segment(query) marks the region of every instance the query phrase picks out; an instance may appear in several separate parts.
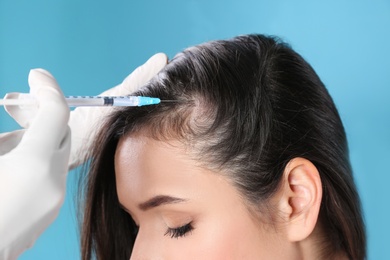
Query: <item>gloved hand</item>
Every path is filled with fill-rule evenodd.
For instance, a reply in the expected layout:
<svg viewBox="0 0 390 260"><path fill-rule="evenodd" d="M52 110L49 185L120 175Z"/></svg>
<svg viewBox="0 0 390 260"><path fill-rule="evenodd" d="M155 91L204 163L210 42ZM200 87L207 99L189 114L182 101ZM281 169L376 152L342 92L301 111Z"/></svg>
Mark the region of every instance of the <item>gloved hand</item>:
<svg viewBox="0 0 390 260"><path fill-rule="evenodd" d="M80 107L71 112L69 123L72 132L71 147L71 153L69 163L69 170L74 168L83 163L101 123L103 118L113 111L113 107ZM129 95L144 85L162 69L165 67L168 61L167 55L163 53L157 53L150 58L147 62L140 66L124 79L122 83L100 94L102 96L116 96ZM7 111L22 127L26 127L31 117L36 112L29 110L30 111L12 110L7 108Z"/></svg>
<svg viewBox="0 0 390 260"><path fill-rule="evenodd" d="M36 239L43 231L57 216L64 199L71 139L70 130L67 124L69 117L69 109L65 101L64 97L55 80L47 71L37 69L31 71L29 77L30 93L36 96L40 106L34 111L21 109L15 106L6 108L10 112L24 117L24 125L27 129L0 135L0 259L15 259L26 249L32 246Z"/></svg>
<svg viewBox="0 0 390 260"><path fill-rule="evenodd" d="M91 146L95 136L105 116L112 112L113 108L111 107L80 107L71 112L69 123L72 133L71 155L69 163L69 170L83 163L87 152ZM102 96L118 96L129 95L144 85L162 69L167 63L168 57L163 53L158 53L153 56L144 64L140 66L129 75L125 79L121 84L100 94Z"/></svg>
<svg viewBox="0 0 390 260"><path fill-rule="evenodd" d="M71 117L69 121L72 131L72 146L71 159L69 160L70 142L70 134L66 124L69 111L61 92L52 76L43 70L33 70L30 75L29 80L32 94L39 98L40 108L24 110L14 106L6 107L7 112L23 127L29 129L0 135L0 259L14 259L23 251L32 245L37 237L56 217L62 204L65 192L66 176L69 161L69 168L75 167L82 163L95 135L95 129L99 126L99 122L112 111L112 108L78 108L71 112ZM165 54L160 53L153 56L143 65L139 67L119 85L100 94L115 96L128 95L147 83L154 76L167 64L167 58ZM6 98L18 98L17 94L12 94ZM31 119L36 115L35 121Z"/></svg>

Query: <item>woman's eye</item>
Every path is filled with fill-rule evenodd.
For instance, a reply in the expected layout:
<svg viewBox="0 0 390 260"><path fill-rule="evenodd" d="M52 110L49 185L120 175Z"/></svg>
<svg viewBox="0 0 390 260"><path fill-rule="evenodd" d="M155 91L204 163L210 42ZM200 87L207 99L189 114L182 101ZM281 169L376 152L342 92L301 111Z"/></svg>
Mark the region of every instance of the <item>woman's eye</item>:
<svg viewBox="0 0 390 260"><path fill-rule="evenodd" d="M168 228L165 234L163 235L168 235L172 238L176 238L183 237L189 232L193 230L192 224L191 222L183 226L176 228Z"/></svg>

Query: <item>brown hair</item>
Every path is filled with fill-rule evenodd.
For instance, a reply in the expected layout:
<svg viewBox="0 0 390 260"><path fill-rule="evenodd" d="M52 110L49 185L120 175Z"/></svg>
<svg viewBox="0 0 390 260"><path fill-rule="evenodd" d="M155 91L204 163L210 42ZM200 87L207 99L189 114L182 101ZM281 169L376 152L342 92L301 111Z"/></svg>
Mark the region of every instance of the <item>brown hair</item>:
<svg viewBox="0 0 390 260"><path fill-rule="evenodd" d="M196 158L207 167L218 169L229 177L248 202L258 205L265 203L277 190L286 164L293 158L302 157L311 161L319 171L323 187L323 198L320 210L320 220L325 230L328 243L318 249L327 252L328 256L341 251L346 253L350 259L364 259L366 254L365 231L359 198L353 179L350 165L345 131L334 103L320 79L310 65L287 45L275 38L261 35L246 35L227 40L213 41L190 48L177 55L149 84L135 94L179 101L175 103L164 103L154 106L124 108L111 115L101 130L92 153L89 172L83 180L84 208L81 239L83 259L129 259L136 235L136 227L130 216L121 209L117 198L115 182L114 156L118 140L125 135L133 132L146 130L154 138L174 138L196 145Z"/></svg>

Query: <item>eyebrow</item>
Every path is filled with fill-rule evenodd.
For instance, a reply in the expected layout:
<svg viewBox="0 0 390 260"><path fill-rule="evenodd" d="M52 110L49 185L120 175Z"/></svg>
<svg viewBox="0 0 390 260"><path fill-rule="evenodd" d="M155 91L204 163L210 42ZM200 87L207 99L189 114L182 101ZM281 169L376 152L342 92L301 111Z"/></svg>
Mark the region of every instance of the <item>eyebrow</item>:
<svg viewBox="0 0 390 260"><path fill-rule="evenodd" d="M158 195L138 205L139 209L143 210L141 211L146 211L152 208L154 208L162 205L179 203L187 201L186 199L179 198L163 195Z"/></svg>

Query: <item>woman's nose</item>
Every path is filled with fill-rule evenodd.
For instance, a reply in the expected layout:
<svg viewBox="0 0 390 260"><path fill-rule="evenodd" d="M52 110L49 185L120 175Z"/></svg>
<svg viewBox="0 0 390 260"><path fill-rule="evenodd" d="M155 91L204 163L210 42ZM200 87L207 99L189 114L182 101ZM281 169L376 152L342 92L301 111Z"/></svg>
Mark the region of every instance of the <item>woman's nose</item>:
<svg viewBox="0 0 390 260"><path fill-rule="evenodd" d="M161 245L162 247L162 238L161 237L159 238L154 235L153 232L148 234L146 230L142 230L142 228L140 228L137 235L133 248L130 260L157 260L164 259L162 250Z"/></svg>

